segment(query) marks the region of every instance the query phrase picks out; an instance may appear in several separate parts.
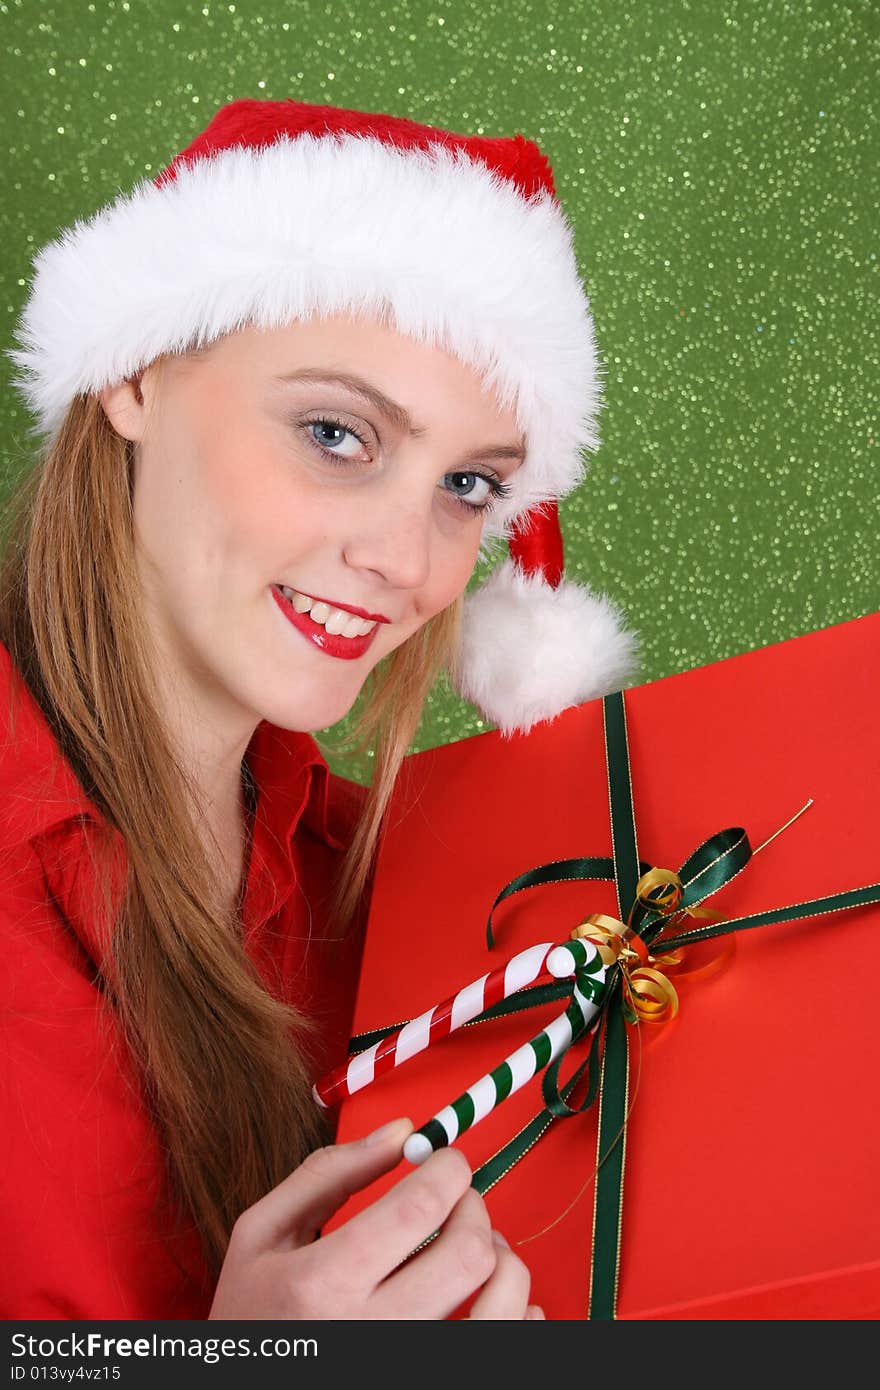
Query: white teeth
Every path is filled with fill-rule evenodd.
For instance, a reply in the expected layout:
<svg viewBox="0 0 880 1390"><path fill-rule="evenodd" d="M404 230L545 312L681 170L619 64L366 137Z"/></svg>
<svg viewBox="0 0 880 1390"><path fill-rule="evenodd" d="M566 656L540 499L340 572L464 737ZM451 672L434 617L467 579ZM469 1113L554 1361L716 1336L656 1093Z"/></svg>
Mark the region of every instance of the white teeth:
<svg viewBox="0 0 880 1390"><path fill-rule="evenodd" d="M341 634L349 619L352 615L346 613L341 610L331 610L329 615L325 622L325 628L327 632L333 635L337 635Z"/></svg>
<svg viewBox="0 0 880 1390"><path fill-rule="evenodd" d="M309 613L312 620L324 626L330 635L342 635L348 638L365 635L372 631L377 624L373 621L361 619L343 610L334 608L325 603L317 601L286 586L279 585L281 592L293 605L298 613Z"/></svg>
<svg viewBox="0 0 880 1390"><path fill-rule="evenodd" d="M292 603L296 611L300 613L309 612L312 606L313 600L309 597L295 591L288 587L283 585L279 585L280 590L285 598Z"/></svg>

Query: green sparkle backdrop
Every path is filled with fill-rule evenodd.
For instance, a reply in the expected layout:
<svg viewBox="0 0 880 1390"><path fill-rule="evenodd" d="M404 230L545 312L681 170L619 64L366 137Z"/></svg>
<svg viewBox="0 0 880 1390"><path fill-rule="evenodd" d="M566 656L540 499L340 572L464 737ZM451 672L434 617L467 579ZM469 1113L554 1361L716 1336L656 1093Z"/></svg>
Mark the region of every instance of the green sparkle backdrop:
<svg viewBox="0 0 880 1390"><path fill-rule="evenodd" d="M465 0L393 3L184 3L180 0L2 0L3 265L4 348L24 299L32 255L61 229L155 172L204 125L220 104L237 97L293 98L400 114L455 130L535 137L551 158L559 193L572 220L607 373L602 443L585 486L561 506L569 572L616 598L642 637L642 679L652 679L877 609L880 545L873 473L878 387L877 242L877 84L880 14L873 0L560 0L486 0L478 10ZM0 370L0 496L29 462L28 420L4 356ZM484 728L472 708L439 687L425 712L418 748L465 736ZM366 768L347 760L339 764L360 777Z"/></svg>

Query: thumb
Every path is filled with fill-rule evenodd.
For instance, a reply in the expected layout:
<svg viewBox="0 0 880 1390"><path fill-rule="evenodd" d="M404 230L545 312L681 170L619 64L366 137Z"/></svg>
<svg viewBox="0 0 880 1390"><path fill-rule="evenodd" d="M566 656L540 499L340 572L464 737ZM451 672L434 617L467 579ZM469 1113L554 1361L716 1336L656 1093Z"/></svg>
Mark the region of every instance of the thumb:
<svg viewBox="0 0 880 1390"><path fill-rule="evenodd" d="M284 1242L299 1246L315 1239L324 1223L353 1194L396 1166L402 1156L403 1144L413 1129L411 1121L400 1117L359 1140L314 1150L300 1166L245 1213L240 1234L255 1248L269 1248Z"/></svg>

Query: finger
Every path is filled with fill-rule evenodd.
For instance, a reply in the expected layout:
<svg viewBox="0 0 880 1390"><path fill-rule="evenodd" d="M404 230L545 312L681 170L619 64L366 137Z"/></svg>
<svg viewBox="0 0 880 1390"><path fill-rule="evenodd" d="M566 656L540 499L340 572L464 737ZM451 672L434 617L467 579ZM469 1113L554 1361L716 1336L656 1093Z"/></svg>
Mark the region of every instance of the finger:
<svg viewBox="0 0 880 1390"><path fill-rule="evenodd" d="M543 1309L538 1305L529 1305L526 1311L525 1318L527 1320L545 1320L545 1314Z"/></svg>
<svg viewBox="0 0 880 1390"><path fill-rule="evenodd" d="M491 1277L500 1251L493 1241L490 1222L483 1199L470 1187L457 1203L437 1238L402 1268L385 1280L373 1298L371 1316L382 1318L415 1319L441 1319L449 1317L463 1301Z"/></svg>
<svg viewBox="0 0 880 1390"><path fill-rule="evenodd" d="M285 1179L244 1213L237 1224L237 1238L256 1248L300 1246L314 1240L323 1224L351 1195L394 1167L402 1157L403 1144L414 1127L409 1119L397 1119L357 1141L316 1150Z"/></svg>
<svg viewBox="0 0 880 1390"><path fill-rule="evenodd" d="M321 1240L322 1246L334 1248L339 1268L350 1268L361 1286L366 1282L374 1289L444 1223L463 1196L470 1191L471 1169L461 1152L453 1148L444 1148L431 1155L422 1165L409 1173L373 1203Z"/></svg>
<svg viewBox="0 0 880 1390"><path fill-rule="evenodd" d="M493 1233L498 1244L498 1255L494 1272L473 1303L469 1315L469 1320L524 1320L527 1314L530 1285L530 1273L523 1262L497 1233Z"/></svg>

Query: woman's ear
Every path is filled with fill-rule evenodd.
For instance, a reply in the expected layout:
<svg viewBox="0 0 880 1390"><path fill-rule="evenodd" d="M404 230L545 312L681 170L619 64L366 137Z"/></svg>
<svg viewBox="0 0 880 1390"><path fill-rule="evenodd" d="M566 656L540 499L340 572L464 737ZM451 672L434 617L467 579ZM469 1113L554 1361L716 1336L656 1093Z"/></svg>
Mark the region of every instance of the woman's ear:
<svg viewBox="0 0 880 1390"><path fill-rule="evenodd" d="M141 389L142 374L105 388L99 392L99 399L109 422L118 434L133 442L140 443L144 436L146 424L146 408Z"/></svg>

